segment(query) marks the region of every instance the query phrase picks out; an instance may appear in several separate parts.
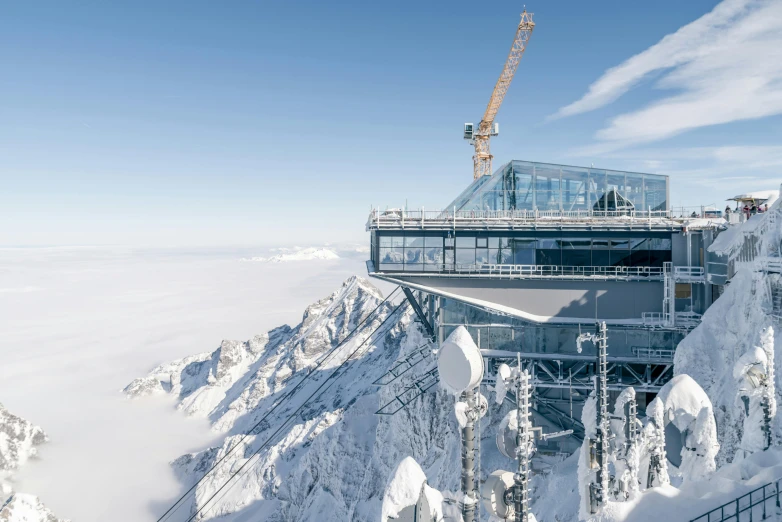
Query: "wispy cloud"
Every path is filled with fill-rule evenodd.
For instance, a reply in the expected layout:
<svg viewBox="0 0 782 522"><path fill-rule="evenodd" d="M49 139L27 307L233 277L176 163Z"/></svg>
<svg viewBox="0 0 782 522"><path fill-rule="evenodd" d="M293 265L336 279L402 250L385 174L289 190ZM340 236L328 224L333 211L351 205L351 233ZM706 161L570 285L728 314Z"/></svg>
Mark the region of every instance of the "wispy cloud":
<svg viewBox="0 0 782 522"><path fill-rule="evenodd" d="M663 139L691 129L742 120L754 119L782 113L782 0L724 0L709 13L669 35L650 48L607 71L593 84L582 98L560 109L553 117L565 117L594 110L612 102L655 72L668 71L657 81L656 86L672 93L636 111L622 114L612 119L595 137L602 143L594 149L605 152L630 145Z"/></svg>

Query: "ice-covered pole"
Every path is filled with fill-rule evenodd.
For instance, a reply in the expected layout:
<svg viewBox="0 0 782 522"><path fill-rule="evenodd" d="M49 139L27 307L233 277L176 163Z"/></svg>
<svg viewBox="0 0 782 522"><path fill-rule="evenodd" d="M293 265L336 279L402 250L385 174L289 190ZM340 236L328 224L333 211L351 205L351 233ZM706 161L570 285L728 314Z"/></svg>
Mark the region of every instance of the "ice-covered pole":
<svg viewBox="0 0 782 522"><path fill-rule="evenodd" d="M476 393L483 377L483 359L479 349L464 326L459 326L449 335L440 348L438 356L438 371L441 386L461 399L456 405L462 440L461 457L462 462L461 485L463 496L462 515L464 522L474 522L478 498L475 476L475 423L480 413L480 394Z"/></svg>
<svg viewBox="0 0 782 522"><path fill-rule="evenodd" d="M530 445L531 440L530 411L530 376L528 370L521 371L520 355L518 356L519 376L516 388L517 414L517 432L516 439L518 466L517 472L514 476L514 489L513 494L514 504L515 522L529 522L529 496L528 489Z"/></svg>
<svg viewBox="0 0 782 522"><path fill-rule="evenodd" d="M475 464L474 460L475 454L475 437L474 426L475 416L473 413L475 410L475 399L473 390L468 390L462 393L461 400L467 404L466 417L467 420L462 428L462 473L461 478L462 492L464 493L463 516L464 522L473 522L477 503L477 496L475 490Z"/></svg>
<svg viewBox="0 0 782 522"><path fill-rule="evenodd" d="M598 466L596 480L598 488L597 500L599 505L604 505L607 499L608 489L608 421L607 366L607 330L605 322L598 324L597 339L597 356L598 374L596 379L597 415L597 460Z"/></svg>

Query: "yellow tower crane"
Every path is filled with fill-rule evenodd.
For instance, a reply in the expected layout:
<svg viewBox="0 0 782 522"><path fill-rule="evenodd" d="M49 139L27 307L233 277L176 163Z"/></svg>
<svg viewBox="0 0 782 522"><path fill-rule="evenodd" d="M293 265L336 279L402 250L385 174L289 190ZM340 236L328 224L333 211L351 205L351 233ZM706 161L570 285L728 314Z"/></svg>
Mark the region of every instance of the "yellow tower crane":
<svg viewBox="0 0 782 522"><path fill-rule="evenodd" d="M492 174L492 157L489 144L490 137L498 135L499 127L494 120L517 69L521 58L525 50L535 25L532 19L532 14L525 9L521 15L521 19L516 32L514 40L502 72L495 86L484 115L476 130L473 123L464 123L464 137L475 147L474 164L474 179Z"/></svg>

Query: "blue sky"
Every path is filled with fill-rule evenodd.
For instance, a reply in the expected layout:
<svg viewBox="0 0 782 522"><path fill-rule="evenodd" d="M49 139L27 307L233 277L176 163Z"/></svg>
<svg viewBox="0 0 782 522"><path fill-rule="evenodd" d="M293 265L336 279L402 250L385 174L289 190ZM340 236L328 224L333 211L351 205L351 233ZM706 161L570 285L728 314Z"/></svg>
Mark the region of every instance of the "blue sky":
<svg viewBox="0 0 782 522"><path fill-rule="evenodd" d="M21 2L5 6L0 33L0 223L0 245L271 245L363 240L363 227L370 205L438 208L448 202L472 180L471 148L461 139L462 123L480 119L511 43L522 4L502 0L479 6L474 2L232 2L135 0L124 2ZM777 187L782 179L782 0L595 2L548 0L528 5L538 25L498 117L502 134L491 142L496 166L512 158L671 174L674 205L713 203L743 191Z"/></svg>

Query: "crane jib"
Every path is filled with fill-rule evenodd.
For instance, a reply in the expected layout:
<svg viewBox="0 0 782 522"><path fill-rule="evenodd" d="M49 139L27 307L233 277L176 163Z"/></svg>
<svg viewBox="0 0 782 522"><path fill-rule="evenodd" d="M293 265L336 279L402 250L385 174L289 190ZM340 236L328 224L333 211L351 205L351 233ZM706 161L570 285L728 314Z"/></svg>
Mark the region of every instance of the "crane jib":
<svg viewBox="0 0 782 522"><path fill-rule="evenodd" d="M532 14L524 10L510 51L502 72L493 90L488 106L476 132L471 136L475 148L474 163L474 180L484 175L491 175L491 162L492 158L489 147L490 136L498 134L498 129L494 124L494 120L512 81L535 25L532 19Z"/></svg>

